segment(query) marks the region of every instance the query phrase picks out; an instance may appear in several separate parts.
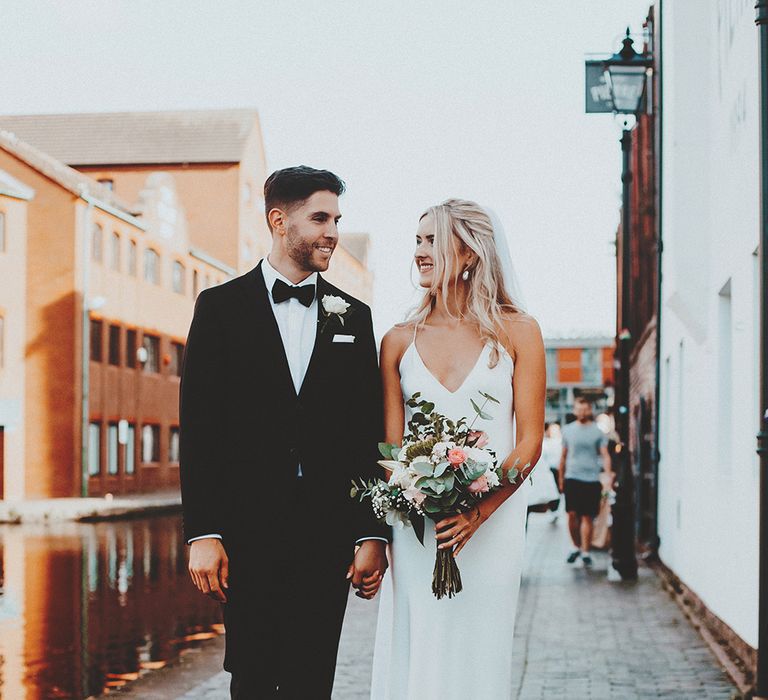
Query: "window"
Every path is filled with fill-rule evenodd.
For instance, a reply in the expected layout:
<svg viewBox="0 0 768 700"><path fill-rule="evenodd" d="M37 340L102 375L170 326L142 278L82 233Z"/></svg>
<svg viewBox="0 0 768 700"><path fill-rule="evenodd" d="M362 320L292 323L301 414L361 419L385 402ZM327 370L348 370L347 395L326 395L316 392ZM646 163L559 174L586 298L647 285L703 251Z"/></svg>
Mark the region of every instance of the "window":
<svg viewBox="0 0 768 700"><path fill-rule="evenodd" d="M545 350L546 366L546 380L547 386L555 386L558 382L558 369L557 352L555 348L548 348Z"/></svg>
<svg viewBox="0 0 768 700"><path fill-rule="evenodd" d="M107 473L113 475L118 473L118 448L119 444L118 439L118 425L115 423L109 423L107 430Z"/></svg>
<svg viewBox="0 0 768 700"><path fill-rule="evenodd" d="M0 210L0 252L6 252L6 238L5 213Z"/></svg>
<svg viewBox="0 0 768 700"><path fill-rule="evenodd" d="M184 345L176 342L171 343L170 365L169 369L171 376L180 377L182 368L184 351Z"/></svg>
<svg viewBox="0 0 768 700"><path fill-rule="evenodd" d="M160 373L160 339L156 336L145 334L143 341L143 346L146 350L147 354L147 359L144 365L144 370L147 372Z"/></svg>
<svg viewBox="0 0 768 700"><path fill-rule="evenodd" d="M130 240L128 248L128 274L131 276L137 276L137 245L134 240Z"/></svg>
<svg viewBox="0 0 768 700"><path fill-rule="evenodd" d="M92 259L97 262L101 262L103 257L102 250L103 252L103 229L99 224L95 224L92 229Z"/></svg>
<svg viewBox="0 0 768 700"><path fill-rule="evenodd" d="M120 364L120 327L117 325L109 325L109 347L108 360L110 365L119 366Z"/></svg>
<svg viewBox="0 0 768 700"><path fill-rule="evenodd" d="M169 444L168 461L171 463L179 463L179 440L180 432L178 427L172 426L170 429Z"/></svg>
<svg viewBox="0 0 768 700"><path fill-rule="evenodd" d="M173 266L173 291L180 294L185 294L185 267L180 261L174 261Z"/></svg>
<svg viewBox="0 0 768 700"><path fill-rule="evenodd" d="M102 178L98 179L99 184L100 183L110 190L114 192L114 180L110 178Z"/></svg>
<svg viewBox="0 0 768 700"><path fill-rule="evenodd" d="M200 291L199 286L199 274L196 268L193 272L193 286L192 293L193 299L196 299Z"/></svg>
<svg viewBox="0 0 768 700"><path fill-rule="evenodd" d="M136 453L135 449L136 445L136 431L135 424L129 424L127 435L126 453L125 472L127 474L131 474L135 473L135 465Z"/></svg>
<svg viewBox="0 0 768 700"><path fill-rule="evenodd" d="M602 384L602 376L601 353L599 348L591 347L589 348L582 348L582 382L587 385L598 386Z"/></svg>
<svg viewBox="0 0 768 700"><path fill-rule="evenodd" d="M128 329L126 333L126 366L130 368L135 368L137 360L137 331L133 329Z"/></svg>
<svg viewBox="0 0 768 700"><path fill-rule="evenodd" d="M160 255L154 250L149 248L145 251L144 260L144 276L145 280L155 284L160 284Z"/></svg>
<svg viewBox="0 0 768 700"><path fill-rule="evenodd" d="M100 474L101 470L101 444L100 437L100 423L96 422L89 423L88 444L88 472L89 476L94 476Z"/></svg>
<svg viewBox="0 0 768 700"><path fill-rule="evenodd" d="M142 441L141 450L142 462L146 463L159 462L160 458L159 447L160 429L158 425L143 425L141 436Z"/></svg>
<svg viewBox="0 0 768 700"><path fill-rule="evenodd" d="M102 321L93 319L90 320L90 359L95 362L102 362Z"/></svg>
<svg viewBox="0 0 768 700"><path fill-rule="evenodd" d="M118 272L120 268L120 237L117 232L113 232L111 240L110 253L110 268Z"/></svg>

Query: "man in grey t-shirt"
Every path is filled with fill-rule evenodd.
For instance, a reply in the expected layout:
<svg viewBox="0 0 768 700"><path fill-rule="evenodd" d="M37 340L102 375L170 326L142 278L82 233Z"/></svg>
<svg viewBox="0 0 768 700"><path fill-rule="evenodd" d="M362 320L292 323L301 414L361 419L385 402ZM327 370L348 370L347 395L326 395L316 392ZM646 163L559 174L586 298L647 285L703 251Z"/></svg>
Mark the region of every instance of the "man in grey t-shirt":
<svg viewBox="0 0 768 700"><path fill-rule="evenodd" d="M600 479L601 470L612 475L611 462L607 447L607 438L593 420L591 403L583 397L576 397L574 409L576 420L562 428L562 454L559 467L559 489L565 492L566 507L570 534L575 550L570 553L567 559L567 563L574 563L580 556L585 567L593 565L590 553L593 528L593 520L598 514L602 490Z"/></svg>

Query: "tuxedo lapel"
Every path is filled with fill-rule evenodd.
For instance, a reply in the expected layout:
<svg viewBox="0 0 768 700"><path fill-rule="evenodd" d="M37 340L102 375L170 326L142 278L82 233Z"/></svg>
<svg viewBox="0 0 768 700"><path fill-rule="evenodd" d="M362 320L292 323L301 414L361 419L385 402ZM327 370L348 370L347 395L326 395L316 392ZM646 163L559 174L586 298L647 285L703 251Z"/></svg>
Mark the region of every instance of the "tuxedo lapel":
<svg viewBox="0 0 768 700"><path fill-rule="evenodd" d="M278 326L271 306L262 270L262 262L248 274L248 283L246 287L246 308L251 308L259 330L257 341L258 346L261 351L261 361L265 362L274 367L278 377L279 384L284 385L286 394L295 398L296 394L285 350Z"/></svg>

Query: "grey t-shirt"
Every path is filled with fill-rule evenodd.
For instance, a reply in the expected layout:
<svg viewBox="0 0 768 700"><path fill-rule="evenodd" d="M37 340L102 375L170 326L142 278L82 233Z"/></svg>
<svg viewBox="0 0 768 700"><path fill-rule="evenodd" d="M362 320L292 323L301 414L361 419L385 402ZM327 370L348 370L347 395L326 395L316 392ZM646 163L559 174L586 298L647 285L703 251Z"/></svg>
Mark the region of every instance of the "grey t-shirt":
<svg viewBox="0 0 768 700"><path fill-rule="evenodd" d="M602 459L599 453L600 448L607 445L608 441L606 436L593 421L584 424L574 421L562 428L562 436L563 446L567 448L565 478L593 482L599 481L599 476L602 470Z"/></svg>

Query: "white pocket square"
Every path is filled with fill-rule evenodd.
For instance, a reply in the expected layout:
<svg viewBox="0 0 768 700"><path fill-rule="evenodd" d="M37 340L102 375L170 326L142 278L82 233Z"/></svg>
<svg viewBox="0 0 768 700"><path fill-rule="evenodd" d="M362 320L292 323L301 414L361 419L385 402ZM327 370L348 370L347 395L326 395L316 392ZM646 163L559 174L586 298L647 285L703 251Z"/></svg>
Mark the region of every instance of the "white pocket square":
<svg viewBox="0 0 768 700"><path fill-rule="evenodd" d="M332 340L333 343L355 343L355 336L351 335L335 334Z"/></svg>

